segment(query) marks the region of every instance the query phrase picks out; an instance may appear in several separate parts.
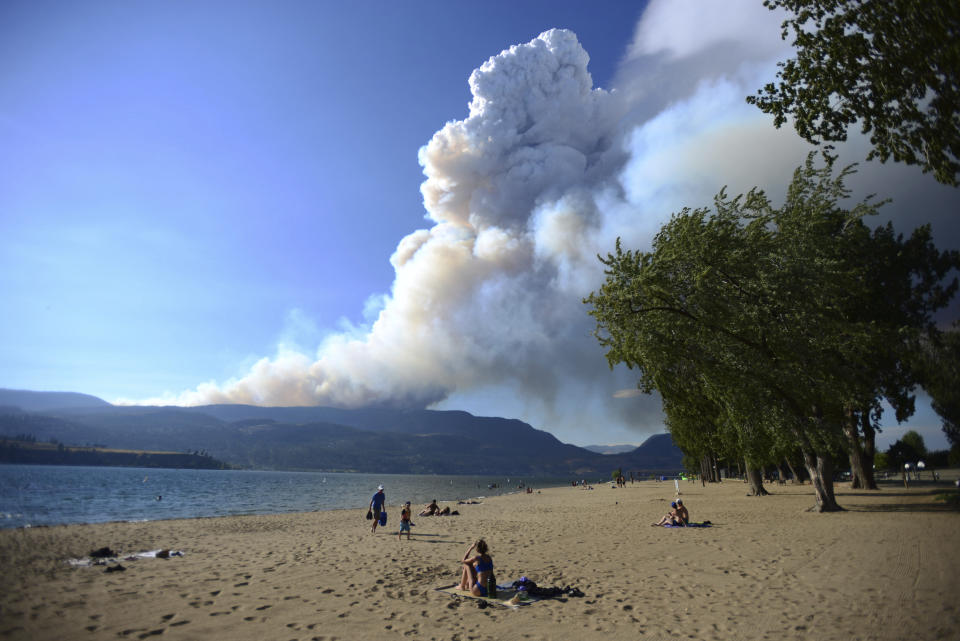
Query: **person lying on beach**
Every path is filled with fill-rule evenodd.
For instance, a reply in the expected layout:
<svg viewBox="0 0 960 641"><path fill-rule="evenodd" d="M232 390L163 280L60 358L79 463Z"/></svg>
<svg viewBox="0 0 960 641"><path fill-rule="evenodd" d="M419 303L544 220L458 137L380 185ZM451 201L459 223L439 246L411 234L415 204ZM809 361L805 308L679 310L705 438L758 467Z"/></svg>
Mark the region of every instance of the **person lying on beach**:
<svg viewBox="0 0 960 641"><path fill-rule="evenodd" d="M437 512L436 514L439 515L450 515L451 513L451 507L447 506Z"/></svg>
<svg viewBox="0 0 960 641"><path fill-rule="evenodd" d="M677 525L681 526L685 525L678 513L678 507L676 502L671 502L671 511L665 515L657 522L652 524L653 526L672 525Z"/></svg>
<svg viewBox="0 0 960 641"><path fill-rule="evenodd" d="M439 513L440 509L437 503L435 498L431 503L426 506L424 510L419 513L419 516L429 516L434 515Z"/></svg>
<svg viewBox="0 0 960 641"><path fill-rule="evenodd" d="M487 584L488 579L492 577L493 565L492 558L488 553L488 546L482 538L468 548L461 561L462 568L459 589L470 592L475 596L482 597L488 595ZM476 550L477 554L471 557L471 553Z"/></svg>

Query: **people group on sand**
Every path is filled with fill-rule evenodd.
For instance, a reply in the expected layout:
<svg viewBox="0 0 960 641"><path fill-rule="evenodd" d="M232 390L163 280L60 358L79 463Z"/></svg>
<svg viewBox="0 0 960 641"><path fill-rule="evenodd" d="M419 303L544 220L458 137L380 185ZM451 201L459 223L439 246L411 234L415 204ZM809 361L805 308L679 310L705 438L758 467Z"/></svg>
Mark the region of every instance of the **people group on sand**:
<svg viewBox="0 0 960 641"><path fill-rule="evenodd" d="M431 516L438 515L436 516L451 515L459 515L458 511L452 510L448 505L440 509L435 498L431 503L427 504L424 509L419 512L419 516Z"/></svg>
<svg viewBox="0 0 960 641"><path fill-rule="evenodd" d="M489 595L488 583L493 584L493 564L487 543L483 539L479 539L468 548L461 561L462 568L459 589L471 592L474 596L483 597ZM476 554L472 555L475 550Z"/></svg>
<svg viewBox="0 0 960 641"><path fill-rule="evenodd" d="M670 525L683 527L689 524L689 513L687 509L683 504L681 498L676 501L671 503L671 510L657 522L652 524L654 526Z"/></svg>
<svg viewBox="0 0 960 641"><path fill-rule="evenodd" d="M375 533L382 520L386 521L385 508L385 494L383 485L378 485L377 490L371 498L367 515L367 519L372 521L371 526L371 533ZM406 531L408 541L411 537L412 515L411 501L407 501L401 508L399 523L398 540ZM453 510L448 506L440 508L435 498L419 512L419 516L434 516L459 515L458 510ZM461 504L472 504L479 503L479 501L460 501Z"/></svg>

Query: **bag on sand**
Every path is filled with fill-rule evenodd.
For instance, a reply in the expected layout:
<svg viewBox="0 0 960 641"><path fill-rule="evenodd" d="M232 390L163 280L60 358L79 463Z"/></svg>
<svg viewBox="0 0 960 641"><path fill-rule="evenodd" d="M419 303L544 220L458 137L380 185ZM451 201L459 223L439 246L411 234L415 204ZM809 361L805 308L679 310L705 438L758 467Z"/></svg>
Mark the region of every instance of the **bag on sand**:
<svg viewBox="0 0 960 641"><path fill-rule="evenodd" d="M372 510L368 509L368 511L366 515L366 519L368 520L372 520L373 516L372 514Z"/></svg>
<svg viewBox="0 0 960 641"><path fill-rule="evenodd" d="M387 515L386 511L382 511L380 515L379 522L379 524L381 527L386 525L387 521Z"/></svg>

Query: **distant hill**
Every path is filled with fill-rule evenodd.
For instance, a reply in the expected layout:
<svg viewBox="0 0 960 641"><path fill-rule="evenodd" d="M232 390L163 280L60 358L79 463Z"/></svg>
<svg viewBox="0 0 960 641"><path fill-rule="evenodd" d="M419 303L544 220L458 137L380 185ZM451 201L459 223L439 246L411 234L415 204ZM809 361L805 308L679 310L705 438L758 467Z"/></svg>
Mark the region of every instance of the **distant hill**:
<svg viewBox="0 0 960 641"><path fill-rule="evenodd" d="M226 465L202 453L160 452L117 450L92 447L70 447L60 444L19 441L0 438L0 463L89 466L200 469L226 469Z"/></svg>
<svg viewBox="0 0 960 641"><path fill-rule="evenodd" d="M67 408L98 407L111 407L110 403L92 395L72 392L46 392L22 390L16 390L0 388L0 407L12 407L31 412L43 411Z"/></svg>
<svg viewBox="0 0 960 641"><path fill-rule="evenodd" d="M114 406L93 397L86 397L86 403L66 405L62 402L78 398L37 392L54 395L58 398L19 397L0 404L0 436L30 435L41 441L55 440L68 445L96 445L120 449L185 452L202 450L232 466L259 468L395 473L567 475L609 474L612 469L659 471L681 469L682 454L666 434L652 437L639 447L622 454L604 455L558 441L554 436L515 419L475 416L463 411L410 410L371 408L350 410L321 407L263 407L244 405L216 405L193 407ZM31 400L29 411L13 411L9 406L23 407L23 399Z"/></svg>

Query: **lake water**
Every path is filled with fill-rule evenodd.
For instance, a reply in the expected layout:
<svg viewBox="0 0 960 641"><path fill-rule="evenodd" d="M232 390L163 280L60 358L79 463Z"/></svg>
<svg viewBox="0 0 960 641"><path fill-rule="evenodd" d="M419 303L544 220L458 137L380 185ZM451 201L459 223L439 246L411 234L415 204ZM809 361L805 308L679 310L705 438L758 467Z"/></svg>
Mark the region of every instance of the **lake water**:
<svg viewBox="0 0 960 641"><path fill-rule="evenodd" d="M521 482L534 487L568 485L571 479L474 476L452 476L225 470L194 470L25 465L0 465L0 528L117 521L134 521L235 515L301 512L348 508L365 509L379 484L384 484L388 509L409 500L415 505L422 505L434 498L442 502L489 496L516 491ZM501 488L489 489L490 484L499 484Z"/></svg>

